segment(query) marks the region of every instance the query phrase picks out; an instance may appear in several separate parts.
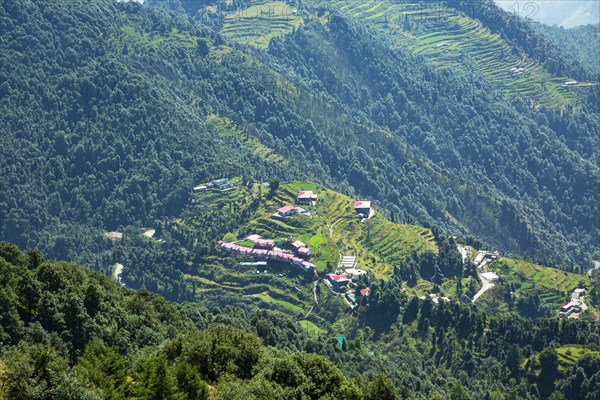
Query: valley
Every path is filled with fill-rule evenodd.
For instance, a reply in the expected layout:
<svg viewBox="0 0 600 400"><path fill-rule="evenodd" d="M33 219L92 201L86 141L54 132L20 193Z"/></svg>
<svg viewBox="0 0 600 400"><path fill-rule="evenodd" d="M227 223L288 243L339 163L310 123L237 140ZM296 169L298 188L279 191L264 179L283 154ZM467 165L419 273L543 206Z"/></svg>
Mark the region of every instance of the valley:
<svg viewBox="0 0 600 400"><path fill-rule="evenodd" d="M16 0L0 4L0 399L398 400L596 400L600 394L600 250L599 77L596 62L599 24L570 29L538 26L496 7L492 1L248 0L42 1Z"/></svg>

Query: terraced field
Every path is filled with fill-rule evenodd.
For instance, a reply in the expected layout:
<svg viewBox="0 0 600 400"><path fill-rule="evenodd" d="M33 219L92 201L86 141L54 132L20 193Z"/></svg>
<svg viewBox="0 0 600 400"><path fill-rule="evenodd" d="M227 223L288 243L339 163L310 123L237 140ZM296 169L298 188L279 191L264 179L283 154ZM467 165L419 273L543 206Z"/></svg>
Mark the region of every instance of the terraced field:
<svg viewBox="0 0 600 400"><path fill-rule="evenodd" d="M278 240L286 240L291 236L309 245L313 254L312 259L320 271L334 268L342 255L357 255L359 268L369 269L378 277L385 278L391 274L393 265L404 259L412 253L436 249L432 234L429 230L417 226L395 224L378 215L363 223L359 222L353 209L353 199L339 193L305 182L296 182L283 185L270 200L266 200L253 219L233 234L240 239L255 233L267 238ZM296 195L300 189L318 192L319 199L315 205L305 207L310 211L311 215L298 215L282 220L270 217L281 206L294 204Z"/></svg>
<svg viewBox="0 0 600 400"><path fill-rule="evenodd" d="M228 137L233 137L237 139L245 145L252 149L256 155L266 160L280 164L284 167L290 163L285 158L278 154L272 149L264 145L254 137L246 134L229 119L225 117L215 114L211 114L207 117L207 121L210 126L215 128L220 136Z"/></svg>
<svg viewBox="0 0 600 400"><path fill-rule="evenodd" d="M298 16L295 8L287 4L280 2L263 2L259 1L247 8L227 13L225 17L224 26L222 33L227 37L238 43L249 44L261 48L266 48L273 37L282 36L291 32L294 28L299 27L302 22L302 18Z"/></svg>
<svg viewBox="0 0 600 400"><path fill-rule="evenodd" d="M590 349L584 346L576 345L569 345L565 346L561 346L556 349L558 355L559 367L560 371L564 373L569 368L574 364L578 362L579 359L587 355L591 355L600 356L600 351Z"/></svg>
<svg viewBox="0 0 600 400"><path fill-rule="evenodd" d="M468 17L462 13L434 3L420 3L409 1L371 1L367 0L349 1L335 0L330 3L345 13L365 22L373 28L387 35L396 46L407 48L423 57L439 68L468 74L481 74L497 85L509 96L522 96L550 107L559 107L575 101L576 91L586 89L574 87L565 88L562 84L570 79L566 77L554 77L539 64L522 54L516 54L506 42L498 35L493 33L478 21ZM511 72L511 68L524 68L518 73Z"/></svg>
<svg viewBox="0 0 600 400"><path fill-rule="evenodd" d="M593 356L600 356L600 351L583 346L573 344L575 345L568 345L557 347L556 350L558 357L558 368L561 373L565 373L583 357L588 355ZM541 370L539 363L535 363L532 372L539 376ZM530 363L532 357L527 357L523 359L521 366L524 367L529 361ZM532 356L536 358L538 356Z"/></svg>
<svg viewBox="0 0 600 400"><path fill-rule="evenodd" d="M192 207L197 211L207 211L213 209L222 209L226 207L234 206L250 195L250 190L239 186L241 182L239 178L234 178L230 180L237 187L232 190L217 191L219 190L210 190L202 193L196 194L192 197ZM187 219L185 223L194 223L193 219ZM201 184L203 182L197 182L197 184Z"/></svg>
<svg viewBox="0 0 600 400"><path fill-rule="evenodd" d="M126 55L132 52L142 53L148 50L166 46L170 46L188 48L195 48L197 45L197 38L186 33L180 32L176 29L170 31L165 33L146 31L138 22L135 17L131 17L130 23L122 26L120 34L111 37L111 41L114 45L118 52Z"/></svg>
<svg viewBox="0 0 600 400"><path fill-rule="evenodd" d="M492 263L487 270L494 272L508 283L515 285L517 294L527 292L536 292L547 303L557 307L564 302L566 295L570 294L582 281L587 287L590 283L587 276L576 274L534 264L521 260L517 260L504 258L499 261Z"/></svg>

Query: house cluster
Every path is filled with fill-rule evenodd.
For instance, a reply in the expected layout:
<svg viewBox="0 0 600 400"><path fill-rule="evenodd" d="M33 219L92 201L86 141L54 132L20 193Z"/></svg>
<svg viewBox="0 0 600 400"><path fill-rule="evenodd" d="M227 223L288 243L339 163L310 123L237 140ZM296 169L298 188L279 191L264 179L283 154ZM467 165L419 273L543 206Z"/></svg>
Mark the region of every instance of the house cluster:
<svg viewBox="0 0 600 400"><path fill-rule="evenodd" d="M430 295L429 293L429 297L433 303L438 304L442 301L446 302L450 302L450 300L448 297L442 296L438 296L438 295L434 293L431 293ZM424 300L428 297L424 296L420 296L419 298L420 300Z"/></svg>
<svg viewBox="0 0 600 400"><path fill-rule="evenodd" d="M335 293L343 293L351 308L355 309L359 304L353 290L361 275L367 275L367 271L356 268L356 256L343 256L335 273L331 273L326 276L325 282ZM363 297L368 296L368 288L365 293L361 293Z"/></svg>
<svg viewBox="0 0 600 400"><path fill-rule="evenodd" d="M279 219L283 219L291 217L298 214L310 215L310 211L307 210L301 207L295 206L285 205L285 206L278 208L276 212L271 215L271 217ZM318 196L310 190L300 190L296 199L296 204L305 204L310 205L317 201Z"/></svg>
<svg viewBox="0 0 600 400"><path fill-rule="evenodd" d="M357 297L353 289L355 281L351 280L346 274L341 271L336 271L336 273L331 273L326 276L325 282L334 292L343 294L349 305L352 310L356 309L360 303L360 300L369 296L370 292L369 288L360 289L360 297Z"/></svg>
<svg viewBox="0 0 600 400"><path fill-rule="evenodd" d="M493 251L480 250L475 257L473 261L474 265L478 268L482 269L488 264L495 260L497 260L501 257L497 251Z"/></svg>
<svg viewBox="0 0 600 400"><path fill-rule="evenodd" d="M580 315L583 311L587 310L587 305L583 301L583 297L585 293L585 288L578 288L573 291L571 296L571 300L567 303L561 306L559 310L560 317L567 318L578 319Z"/></svg>
<svg viewBox="0 0 600 400"><path fill-rule="evenodd" d="M298 240L293 241L290 245L297 256L298 255L299 257L308 258L311 254L311 252L309 248L302 242Z"/></svg>
<svg viewBox="0 0 600 400"><path fill-rule="evenodd" d="M527 68L519 67L514 67L510 69L510 72L514 75L518 75L528 71L528 69Z"/></svg>
<svg viewBox="0 0 600 400"><path fill-rule="evenodd" d="M272 214L272 218L281 219L288 218L300 214L311 215L310 211L298 206L286 205L279 208L276 212ZM301 205L310 205L317 201L318 197L314 192L306 190L299 190L296 200L296 204Z"/></svg>
<svg viewBox="0 0 600 400"><path fill-rule="evenodd" d="M193 192L196 193L208 190L217 190L222 191L234 188L233 182L232 184L229 179L225 178L220 178L222 179L217 179L201 185L196 186L193 188Z"/></svg>
<svg viewBox="0 0 600 400"><path fill-rule="evenodd" d="M290 244L291 250L276 248L274 240L263 239L256 235L252 235L247 238L254 242L254 247L251 248L232 243L221 241L218 242L219 247L225 252L238 255L251 257L257 260L266 260L282 262L290 264L306 272L316 272L316 266L312 263L306 260L311 253L308 247L303 243L299 241L295 241Z"/></svg>

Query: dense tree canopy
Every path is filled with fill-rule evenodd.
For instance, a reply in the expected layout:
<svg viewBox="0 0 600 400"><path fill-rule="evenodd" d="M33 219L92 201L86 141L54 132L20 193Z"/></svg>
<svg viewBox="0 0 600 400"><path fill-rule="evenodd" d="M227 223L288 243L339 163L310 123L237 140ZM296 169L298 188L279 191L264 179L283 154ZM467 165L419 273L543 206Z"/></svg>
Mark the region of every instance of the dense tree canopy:
<svg viewBox="0 0 600 400"><path fill-rule="evenodd" d="M0 395L11 399L54 398L92 399L107 398L235 398L271 399L275 398L388 399L407 398L428 399L442 393L458 398L544 399L554 392L563 393L567 399L593 399L600 393L598 344L600 336L598 323L551 319L527 320L514 315L489 316L474 306L456 302L436 304L400 294L397 280L371 283L371 298L361 306L358 319L345 321L353 328L341 347L333 337L307 335L293 319L278 312L228 306L208 312L204 306L192 303L174 304L144 290L135 292L121 287L100 274L70 263L45 261L38 251L22 254L13 244L0 243L0 342ZM572 360L567 368L558 367L556 354L566 348L589 353Z"/></svg>
<svg viewBox="0 0 600 400"><path fill-rule="evenodd" d="M304 176L375 198L396 214L398 221L432 222L458 234L475 234L497 247L570 268L586 268L597 247L599 205L594 196L599 186L596 144L599 118L593 107L562 110L536 110L520 100L505 98L485 80L435 70L406 51L391 50L384 38L350 19L332 13L326 26L310 21L286 38L274 38L266 53L226 43L211 24L200 23L175 12L135 4L96 0L91 7L79 1L35 3L23 0L3 4L0 12L2 41L0 124L3 134L0 215L2 237L27 248L40 247L50 256L71 259L92 246L99 228L109 230L128 225L145 225L178 214L188 203L191 186L221 176L241 176L248 181ZM224 119L234 123L224 130L217 122Z"/></svg>

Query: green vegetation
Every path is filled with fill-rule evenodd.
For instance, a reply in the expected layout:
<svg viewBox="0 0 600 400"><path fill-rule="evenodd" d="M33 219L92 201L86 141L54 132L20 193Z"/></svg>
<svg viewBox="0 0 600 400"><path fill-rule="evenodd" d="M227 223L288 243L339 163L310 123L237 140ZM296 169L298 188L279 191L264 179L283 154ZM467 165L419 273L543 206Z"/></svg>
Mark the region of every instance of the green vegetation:
<svg viewBox="0 0 600 400"><path fill-rule="evenodd" d="M250 295L258 298L263 301L269 303L273 303L286 309L294 313L299 314L303 312L304 310L296 305L288 302L284 300L274 299L266 292L254 295Z"/></svg>
<svg viewBox="0 0 600 400"><path fill-rule="evenodd" d="M278 241L287 241L289 237L294 237L308 245L312 252L311 261L322 269L326 265L331 273L338 264L343 255L356 255L358 268L367 269L379 278L389 277L392 272L392 266L411 255L436 250L433 236L429 230L417 226L392 223L378 213L368 221L360 222L353 208L354 199L329 189L321 188L313 183L303 182L283 183L274 195L267 199L266 188L263 188L263 199L256 213L247 224L241 226L235 231L237 238L242 239L250 234L258 234L266 238ZM320 197L317 202L309 206L300 206L310 211L310 215L299 214L282 220L272 218L272 214L281 206L295 204L298 190L312 190Z"/></svg>
<svg viewBox="0 0 600 400"><path fill-rule="evenodd" d="M247 44L261 48L267 48L271 39L276 36L281 37L289 33L294 29L299 27L303 21L301 17L297 15L297 11L295 7L285 3L276 1L267 1L244 8L225 13L224 24L222 31L225 36L238 43Z"/></svg>
<svg viewBox="0 0 600 400"><path fill-rule="evenodd" d="M288 167L288 162L285 158L278 154L255 138L245 133L245 134L230 120L228 118L213 114L209 114L207 118L209 125L215 128L218 135L225 137L229 136L238 140L254 150L254 153L259 157L268 161L279 164L283 167Z"/></svg>
<svg viewBox="0 0 600 400"><path fill-rule="evenodd" d="M600 56L600 49L598 46L598 33L600 30L600 24L593 24L566 29L558 26L550 26L543 24L535 24L534 26L537 31L543 34L575 59L579 60L588 68L596 73L600 73L600 67L597 62Z"/></svg>
<svg viewBox="0 0 600 400"><path fill-rule="evenodd" d="M458 10L446 7L439 3L376 1L356 1L354 2L332 2L333 6L387 35L397 47L406 47L415 53L421 55L438 68L445 69L452 73L464 73L474 79L476 74L481 74L500 88L509 96L522 96L544 105L552 107L562 106L575 101L577 88L565 88L563 85L570 77L554 76L539 63L521 52L516 52L500 34L492 32L476 19ZM527 69L522 73L510 73L512 67Z"/></svg>
<svg viewBox="0 0 600 400"><path fill-rule="evenodd" d="M506 251L579 271L586 269L597 250L597 226L591 222L598 213L594 189L598 184L598 167L594 164L597 120L593 97L583 98L575 110L535 109L505 97L486 79L465 80L464 76L430 68L429 63L366 28L367 18L358 21L304 5L289 17L306 19L288 34L272 36L267 48L256 49L231 41L219 33L229 14L252 8L250 21L262 21L265 3L205 5L172 0L157 8L146 5L95 0L93 6L74 0L67 5L52 3L21 5L21 0L3 5L3 25L0 126L7 136L1 151L0 235L24 248L38 247L54 258L77 260L99 269L107 269L113 246L98 240L100 232L170 224L189 204L193 185L221 177L239 177L241 184L302 178L313 180L339 191L374 200L399 223L440 226L445 232L462 237L473 236ZM201 237L183 237L168 231L167 243L191 250L198 241L206 248L214 236L223 238L229 215L220 211L220 220L206 214ZM152 288L175 286L146 262L142 270L128 276L139 285L145 272ZM37 39L36 60L25 62L28 43L14 28L21 25ZM385 246L399 239L382 232L390 241L371 251L385 263L403 256L388 253ZM359 9L366 15L389 14L383 2ZM486 24L479 19L471 23L458 11L456 24ZM325 242L320 247L334 259L335 250ZM553 52L548 64L557 65L560 53ZM81 14L81 19L70 20L68 9ZM519 23L504 32L514 36ZM354 242L350 251L368 244ZM536 34L526 31L528 39L537 40ZM514 51L524 45L516 40ZM42 169L36 160L46 160ZM190 19L178 11L190 12Z"/></svg>
<svg viewBox="0 0 600 400"><path fill-rule="evenodd" d="M22 249L40 248L25 255L15 245L0 244L0 398L422 399L568 399L598 398L600 362L598 310L592 309L578 321L554 318L556 304L580 281L589 287L591 305L600 304L599 280L571 273L587 271L593 259L599 259L598 86L580 91L577 100L557 80L599 81L573 56L568 55L518 19L499 14L496 26L482 16L481 5L489 2L443 2L438 22L431 18L433 5L396 13L383 2L291 3L177 1L116 2L112 0L16 1L0 2L0 239L13 242ZM224 257L215 244L221 239L243 239L250 233L285 240L292 235L311 247L320 275L334 269L341 255L358 255L359 266L374 271L352 288L355 294L369 287L371 294L359 297L354 311L322 282L285 265L241 266L239 257ZM562 268L569 274L509 258L500 283L474 305L469 300L480 286L472 265L463 265L454 239ZM291 203L299 188L315 190L320 197L310 214L279 221L269 217L279 206ZM353 199L373 199L378 213L368 221L359 223L352 208ZM218 178L230 178L236 188L193 193L192 187ZM530 68L504 88L501 71L517 62ZM116 262L123 265L121 287L104 276ZM417 297L433 292L452 297L438 303ZM139 227L155 227L157 241L143 237ZM297 8L296 14L274 16L270 9ZM399 37L381 23L400 24ZM107 230L122 233L121 239L106 238ZM94 269L96 273L73 264L74 259ZM472 15L460 7L473 4Z"/></svg>
<svg viewBox="0 0 600 400"><path fill-rule="evenodd" d="M140 26L132 25L122 26L122 34L115 37L123 47L120 49L126 54L125 46L133 48L136 51L146 51L150 49L154 49L163 46L187 47L185 48L195 49L197 44L197 38L187 34L178 32L177 28L163 35L156 32L145 32Z"/></svg>
<svg viewBox="0 0 600 400"><path fill-rule="evenodd" d="M0 339L2 346L0 357L0 397L12 399L59 398L88 399L190 398L219 400L245 398L264 400L277 398L340 399L398 399L402 396L422 400L435 398L436 394L463 393L464 398L492 398L508 400L512 391L529 400L546 399L552 391L559 391L569 400L576 400L599 394L600 355L598 325L583 321L527 320L514 315L487 315L471 305L457 302L436 304L403 295L389 296L398 292L393 279L372 283L372 297L356 318L338 314L335 330L329 333L314 323L311 316L298 322L278 311L262 310L250 305L207 308L199 303L174 304L144 290L132 291L119 286L106 277L71 263L46 261L38 250L23 255L14 245L0 242ZM288 301L269 289L269 294L256 292L262 297L281 302ZM332 311L336 297L324 295L324 310ZM394 302L398 301L399 308L392 314L387 313ZM578 378L590 384L577 385Z"/></svg>
<svg viewBox="0 0 600 400"><path fill-rule="evenodd" d="M569 368L576 364L582 358L586 356L600 356L600 349L593 349L585 346L571 345L563 346L556 348L557 356L558 354L559 366L560 370L564 373Z"/></svg>
<svg viewBox="0 0 600 400"><path fill-rule="evenodd" d="M553 315L558 311L558 307L566 302L573 290L579 287L591 288L591 282L588 276L570 273L552 268L536 265L525 261L506 258L503 258L499 261L493 262L488 268L489 271L495 272L510 289L519 296L537 295L550 307L554 310Z"/></svg>
<svg viewBox="0 0 600 400"><path fill-rule="evenodd" d="M526 290L536 286L548 290L555 290L562 293L569 293L581 285L590 287L590 279L584 275L570 273L552 268L545 267L521 260L507 258L503 258L491 264L488 269L496 273L506 281L513 284L519 282L521 283L521 287L516 290Z"/></svg>
<svg viewBox="0 0 600 400"><path fill-rule="evenodd" d="M326 331L320 328L309 320L300 320L299 324L302 330L306 332L310 335L317 336L321 336L327 333Z"/></svg>

